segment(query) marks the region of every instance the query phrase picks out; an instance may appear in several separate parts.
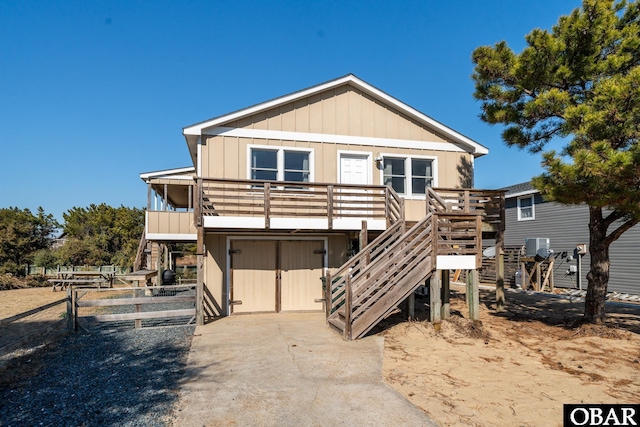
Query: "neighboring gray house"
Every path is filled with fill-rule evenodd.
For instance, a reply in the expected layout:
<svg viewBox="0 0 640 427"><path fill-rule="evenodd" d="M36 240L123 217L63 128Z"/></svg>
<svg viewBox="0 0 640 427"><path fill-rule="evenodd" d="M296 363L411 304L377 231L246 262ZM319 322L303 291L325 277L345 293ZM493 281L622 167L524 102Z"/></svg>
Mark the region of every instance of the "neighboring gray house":
<svg viewBox="0 0 640 427"><path fill-rule="evenodd" d="M550 246L556 257L554 271L555 287L576 287L577 273L567 275L566 272L573 266L577 266L575 251L577 244L587 244L587 254L582 257L582 288L586 289L587 283L586 276L589 270L590 258L588 253L589 233L588 229L589 215L587 205L567 205L544 201L540 193L528 182L502 188L506 193L506 228L504 242L505 246L524 246L526 238L550 238ZM636 226L629 230L618 240L612 244L610 251L611 266L608 292L640 294L640 226ZM561 255L564 252L575 259L569 260Z"/></svg>

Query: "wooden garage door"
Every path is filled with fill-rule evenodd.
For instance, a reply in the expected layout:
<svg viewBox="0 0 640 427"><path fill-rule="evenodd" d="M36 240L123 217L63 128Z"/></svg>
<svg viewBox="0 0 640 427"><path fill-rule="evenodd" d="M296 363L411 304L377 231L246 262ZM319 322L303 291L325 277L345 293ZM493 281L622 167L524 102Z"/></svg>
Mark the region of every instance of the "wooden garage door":
<svg viewBox="0 0 640 427"><path fill-rule="evenodd" d="M237 240L231 242L231 300L243 302L239 304L231 304L231 313L270 312L276 312L276 242L260 240Z"/></svg>
<svg viewBox="0 0 640 427"><path fill-rule="evenodd" d="M320 240L315 241L299 240L290 241L254 240L233 240L230 247L231 261L231 314L282 311L323 311L323 303L315 301L323 298L321 277L324 257L324 242Z"/></svg>
<svg viewBox="0 0 640 427"><path fill-rule="evenodd" d="M324 241L281 241L280 245L281 283L280 282L281 311L296 311L323 310L323 304L315 300L323 298L321 277L322 273L324 254Z"/></svg>

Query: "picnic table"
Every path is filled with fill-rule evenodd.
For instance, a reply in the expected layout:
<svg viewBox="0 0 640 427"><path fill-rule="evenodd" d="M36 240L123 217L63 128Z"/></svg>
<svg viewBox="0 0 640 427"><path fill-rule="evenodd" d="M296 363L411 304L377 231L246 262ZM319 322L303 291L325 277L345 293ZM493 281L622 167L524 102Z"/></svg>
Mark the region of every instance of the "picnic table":
<svg viewBox="0 0 640 427"><path fill-rule="evenodd" d="M67 271L65 272L58 272L55 278L48 279L48 282L52 283L52 291L56 291L56 287L60 287L60 290L63 290L70 285L89 286L96 286L99 288L104 285L108 285L111 289L113 285L115 274L109 272L87 271Z"/></svg>

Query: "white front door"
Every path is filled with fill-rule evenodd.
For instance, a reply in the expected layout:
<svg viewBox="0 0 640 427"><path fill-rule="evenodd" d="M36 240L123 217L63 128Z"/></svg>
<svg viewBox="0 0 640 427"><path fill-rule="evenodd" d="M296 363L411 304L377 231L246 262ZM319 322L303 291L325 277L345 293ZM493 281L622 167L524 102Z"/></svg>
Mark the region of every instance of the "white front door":
<svg viewBox="0 0 640 427"><path fill-rule="evenodd" d="M334 193L334 198L338 202L334 207L334 214L339 218L368 217L371 213L370 196L366 196L367 190L356 188L343 188ZM370 156L366 154L362 155L358 154L344 153L340 153L340 184L351 184L370 185L370 180L369 162Z"/></svg>
<svg viewBox="0 0 640 427"><path fill-rule="evenodd" d="M369 155L347 154L340 154L340 183L347 184L360 184L369 185Z"/></svg>

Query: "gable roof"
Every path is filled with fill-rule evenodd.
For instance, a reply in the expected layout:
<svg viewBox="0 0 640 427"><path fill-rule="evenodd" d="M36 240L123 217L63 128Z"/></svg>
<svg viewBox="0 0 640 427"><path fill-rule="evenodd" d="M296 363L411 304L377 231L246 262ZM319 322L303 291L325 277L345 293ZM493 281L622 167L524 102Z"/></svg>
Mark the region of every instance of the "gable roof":
<svg viewBox="0 0 640 427"><path fill-rule="evenodd" d="M192 158L196 159L198 138L204 134L227 122L240 119L304 98L344 85L350 85L364 92L383 103L400 111L424 126L443 134L472 154L477 158L488 153L488 149L482 145L465 136L391 96L377 88L365 82L352 74L348 75L286 95L230 113L203 121L183 128L183 134L186 139Z"/></svg>
<svg viewBox="0 0 640 427"><path fill-rule="evenodd" d="M164 170L156 171L141 173L140 178L145 181L155 178L187 179L192 180L196 169L192 166L188 167L179 168Z"/></svg>
<svg viewBox="0 0 640 427"><path fill-rule="evenodd" d="M527 182L521 183L505 187L498 189L505 191L505 197L509 198L527 195L536 193L540 192L534 188L530 181Z"/></svg>

